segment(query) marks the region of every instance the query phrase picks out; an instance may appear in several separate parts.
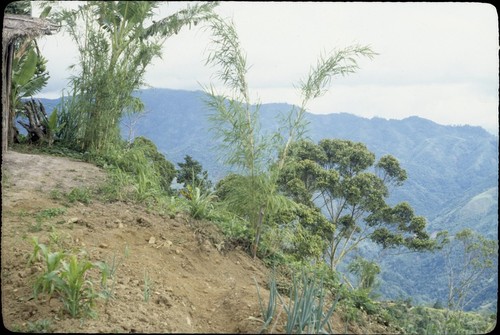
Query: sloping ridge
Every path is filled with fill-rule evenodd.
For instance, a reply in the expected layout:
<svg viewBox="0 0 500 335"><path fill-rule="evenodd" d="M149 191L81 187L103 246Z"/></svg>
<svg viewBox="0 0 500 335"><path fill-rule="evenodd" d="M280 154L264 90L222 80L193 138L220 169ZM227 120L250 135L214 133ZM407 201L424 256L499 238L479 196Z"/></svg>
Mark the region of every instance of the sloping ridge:
<svg viewBox="0 0 500 335"><path fill-rule="evenodd" d="M267 281L267 268L258 260L253 260L242 250L218 250L214 244L217 234L209 223L193 221L181 214L171 218L134 204L118 202L105 203L92 196L90 204L77 203L66 205L64 194L75 188L97 190L105 181L105 174L93 165L59 157L25 154L9 151L2 159L2 314L5 328L12 330L19 329L43 319L50 320L50 332L179 332L183 333L204 332L259 332L261 324L249 317L260 318L254 277L264 293ZM57 240L51 247L52 251L65 250L77 253L86 252L91 261L104 261L117 269L112 282L113 298L105 302L101 299L96 306L97 317L93 319L70 318L60 312L62 306L57 299L30 299L34 277L42 271L42 263L27 267L27 256L34 250L30 239L35 236L46 245ZM51 209L61 209L64 213L41 221L40 230L36 232L36 216Z"/></svg>
<svg viewBox="0 0 500 335"><path fill-rule="evenodd" d="M157 213L161 210L130 203L99 201L99 188L106 183L106 174L94 165L67 158L9 151L2 158L2 233L1 237L2 295L2 315L4 326L10 331L25 331L47 319L44 331L53 332L106 333L130 332L147 333L259 333L262 326L256 283L266 304L269 296L267 286L270 272L259 259L254 260L237 247L225 247L219 231L210 222L196 221L183 214L171 215ZM35 277L41 274L45 266L40 262L27 267L27 259L34 249L30 240L34 237L50 247L51 251L64 251L74 254L86 254L91 261L105 261L116 272L108 282L108 289L112 294L108 300L98 299L95 308L96 318L71 318L63 312L62 302L41 295L38 300L32 298L32 285ZM386 333L388 328L377 323L367 322L365 326L350 324L347 329L352 333ZM68 203L67 194L73 190L85 190L91 194L89 203ZM336 333L343 333L347 327L336 312L332 323ZM99 288L97 273L91 273L86 279L94 279L94 287ZM274 332L284 332L282 325L278 324ZM46 213L58 213L52 217Z"/></svg>

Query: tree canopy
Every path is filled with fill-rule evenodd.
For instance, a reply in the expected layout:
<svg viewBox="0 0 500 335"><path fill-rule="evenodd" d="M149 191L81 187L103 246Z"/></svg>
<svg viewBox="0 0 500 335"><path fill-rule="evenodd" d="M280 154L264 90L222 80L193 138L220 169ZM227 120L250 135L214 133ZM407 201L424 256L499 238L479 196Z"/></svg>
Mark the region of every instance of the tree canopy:
<svg viewBox="0 0 500 335"><path fill-rule="evenodd" d="M73 67L78 71L71 79L70 98L61 119L66 125L62 135L65 141L84 151L104 152L120 140L120 119L126 113L143 111L143 105L140 100L132 95L133 91L141 87L146 70L153 60L162 56L162 45L167 38L179 32L182 27L194 25L211 18L213 9L218 3L208 2L192 5L158 21L152 20L159 3L154 1L92 1L82 4L75 10L62 10L57 17L77 45L79 53L78 63Z"/></svg>
<svg viewBox="0 0 500 335"><path fill-rule="evenodd" d="M425 230L426 224L425 218L416 215L408 203L403 202L391 207L385 202L389 195L389 186L402 184L407 177L405 170L400 167L398 161L388 154L375 163L375 155L367 149L364 144L346 140L332 139L325 139L316 144L307 140L298 141L291 146L290 155L280 181L281 188L296 201L305 205L318 208L327 216L329 225L322 236L327 243L324 253L332 269L336 268L339 263L364 240L371 240L384 248L403 247L417 251L432 249L435 243Z"/></svg>

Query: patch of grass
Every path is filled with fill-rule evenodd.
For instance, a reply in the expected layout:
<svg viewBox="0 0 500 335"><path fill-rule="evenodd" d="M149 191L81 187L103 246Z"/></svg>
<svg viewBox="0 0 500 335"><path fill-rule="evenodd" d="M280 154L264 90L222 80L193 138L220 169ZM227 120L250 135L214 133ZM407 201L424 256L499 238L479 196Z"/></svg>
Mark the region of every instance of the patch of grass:
<svg viewBox="0 0 500 335"><path fill-rule="evenodd" d="M87 205L91 203L91 191L87 188L80 188L76 187L78 188L73 188L66 196L69 202L72 203L79 202Z"/></svg>
<svg viewBox="0 0 500 335"><path fill-rule="evenodd" d="M31 232L38 232L42 231L42 227L43 223L47 220L61 215L66 213L66 209L64 208L48 208L40 211L35 214L35 220L36 222L29 225L28 227L28 231ZM29 214L23 213L18 214L22 217L27 215Z"/></svg>
<svg viewBox="0 0 500 335"><path fill-rule="evenodd" d="M37 219L44 220L56 217L57 216L62 215L66 213L66 209L64 208L48 208L43 210L42 210L35 215L37 216L35 216Z"/></svg>
<svg viewBox="0 0 500 335"><path fill-rule="evenodd" d="M27 211L23 209L21 210L17 213L18 217L22 218L25 217L29 216L32 214Z"/></svg>
<svg viewBox="0 0 500 335"><path fill-rule="evenodd" d="M13 144L13 149L19 152L33 154L45 154L55 156L64 157L68 157L79 160L85 161L85 155L82 153L68 148L61 143L55 142L52 146L48 146L33 144Z"/></svg>
<svg viewBox="0 0 500 335"><path fill-rule="evenodd" d="M26 332L31 333L46 333L51 332L51 321L46 319L42 319L34 322L28 322L27 325Z"/></svg>
<svg viewBox="0 0 500 335"><path fill-rule="evenodd" d="M34 232L38 232L42 231L42 221L40 220L36 220L36 221L33 225L33 223L28 226L28 231L34 233Z"/></svg>
<svg viewBox="0 0 500 335"><path fill-rule="evenodd" d="M204 219L209 218L214 208L213 202L216 198L215 193L206 192L202 192L200 188L189 185L181 191L182 195L187 199L187 205L189 213L194 219Z"/></svg>
<svg viewBox="0 0 500 335"><path fill-rule="evenodd" d="M62 200L64 196L62 192L56 189L49 192L49 198L53 200Z"/></svg>

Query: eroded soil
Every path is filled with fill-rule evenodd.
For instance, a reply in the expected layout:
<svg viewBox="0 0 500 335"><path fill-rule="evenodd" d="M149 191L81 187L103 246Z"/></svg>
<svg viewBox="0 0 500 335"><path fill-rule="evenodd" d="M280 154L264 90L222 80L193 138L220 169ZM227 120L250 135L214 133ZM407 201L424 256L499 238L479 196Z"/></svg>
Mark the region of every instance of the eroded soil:
<svg viewBox="0 0 500 335"><path fill-rule="evenodd" d="M225 251L205 236L204 229L211 229L209 224L191 221L186 215L178 215L173 218L157 215L140 206L123 202L103 203L92 197L90 204L72 203L57 195L68 193L75 188L95 188L106 180L104 172L90 164L59 157L25 154L10 151L3 157L2 172L2 215L1 256L2 314L4 326L10 331L29 331L38 327L51 332L133 332L232 333L236 332L253 333L260 331L258 299L254 278L259 284L262 295L268 294L265 288L268 270L257 260L252 260L245 252L236 249ZM53 249L83 251L88 254L91 261L102 261L116 265L115 279L107 283L112 286L113 298L97 300L95 318L84 317L72 318L63 311L60 300L41 295L38 300L32 298L34 278L42 272L42 263L27 266L29 256L34 249L30 239L35 236ZM56 217L40 217L43 210L62 209Z"/></svg>
<svg viewBox="0 0 500 335"><path fill-rule="evenodd" d="M269 271L258 259L254 260L237 247L224 247L221 233L211 223L193 220L183 213L172 217L136 204L121 202L102 202L94 193L106 180L105 172L93 165L67 158L9 151L2 158L1 297L3 326L9 330L18 332L139 333L259 333L262 327L256 282L265 304L270 296L266 286L269 281ZM52 251L65 251L73 254L86 253L90 262L103 261L116 271L108 283L107 289L113 297L97 299L95 307L95 317L81 316L73 318L66 313L59 299L43 295L33 299L33 283L46 266L40 262L27 265L33 250L33 237L50 247ZM395 333L379 323L370 321L365 315L361 319L347 325L336 311L331 321L335 333L367 334ZM74 189L89 190L90 202L69 202L68 194ZM277 308L278 318L266 332L284 333L284 314L282 306ZM99 288L98 272L94 269L87 277Z"/></svg>

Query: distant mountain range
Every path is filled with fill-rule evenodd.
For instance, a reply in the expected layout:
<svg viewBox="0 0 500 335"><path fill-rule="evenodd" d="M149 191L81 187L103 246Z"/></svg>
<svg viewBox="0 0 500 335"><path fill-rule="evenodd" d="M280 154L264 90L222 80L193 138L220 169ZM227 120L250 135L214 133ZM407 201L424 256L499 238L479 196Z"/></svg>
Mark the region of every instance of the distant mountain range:
<svg viewBox="0 0 500 335"><path fill-rule="evenodd" d="M364 143L378 158L386 154L392 154L408 172L408 179L404 186L392 191L390 202L408 201L419 215L423 215L429 220L429 231L448 229L452 234L465 227L469 227L490 238L498 238L498 175L499 139L480 127L468 126L444 126L419 117L411 117L401 120L388 120L380 118L368 119L345 113L322 115L308 114L309 128L308 137L316 142L324 138L341 138ZM207 117L210 113L203 100L205 95L202 91L189 91L165 89L145 89L137 93L145 105L146 113L137 119L123 121L122 133L125 139L131 136L144 136L152 140L172 163L184 162L184 155L189 155L200 162L214 181L223 177L230 170L217 161L216 143ZM278 124L276 118L279 114L288 112L292 105L281 104L263 104L260 109L263 132L273 130ZM388 297L406 293L415 294L415 286L403 288L397 275L383 278L384 285L401 285L399 289L380 289ZM418 269L406 274L416 280L421 279L428 283L428 279L418 275ZM56 100L40 99L50 111ZM421 301L431 300L423 294ZM392 263L391 271L397 271Z"/></svg>

